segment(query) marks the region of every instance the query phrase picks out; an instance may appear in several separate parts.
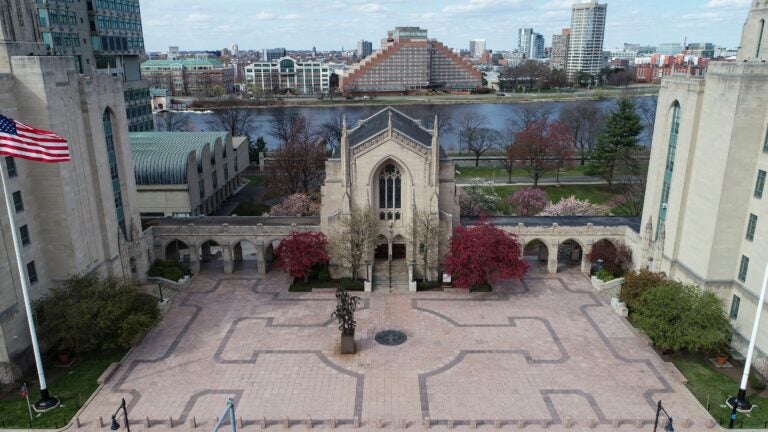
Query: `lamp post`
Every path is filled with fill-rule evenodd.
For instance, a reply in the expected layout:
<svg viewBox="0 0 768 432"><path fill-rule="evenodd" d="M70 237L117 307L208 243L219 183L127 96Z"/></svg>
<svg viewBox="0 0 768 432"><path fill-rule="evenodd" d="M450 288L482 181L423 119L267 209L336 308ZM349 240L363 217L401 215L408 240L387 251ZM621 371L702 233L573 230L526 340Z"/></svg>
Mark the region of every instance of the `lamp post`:
<svg viewBox="0 0 768 432"><path fill-rule="evenodd" d="M120 405L111 418L111 425L110 429L114 431L120 429L120 425L116 418L121 409L122 410L125 423L125 427L128 432L130 432L130 428L129 421L127 414L126 403L124 398L123 398Z"/></svg>
<svg viewBox="0 0 768 432"><path fill-rule="evenodd" d="M753 408L751 403L746 400L746 389L754 351L760 321L768 283L768 264L767 262L760 295L758 301L751 335L741 382L737 396L728 398L726 402L732 409L729 422L729 429L733 428L736 418L737 411L744 412L750 412Z"/></svg>

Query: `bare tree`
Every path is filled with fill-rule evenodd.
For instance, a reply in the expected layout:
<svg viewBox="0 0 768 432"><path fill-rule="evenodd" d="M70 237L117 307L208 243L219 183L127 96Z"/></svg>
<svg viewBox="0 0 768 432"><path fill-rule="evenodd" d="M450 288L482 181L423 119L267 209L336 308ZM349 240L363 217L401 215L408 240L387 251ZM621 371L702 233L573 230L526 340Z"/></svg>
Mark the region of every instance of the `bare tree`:
<svg viewBox="0 0 768 432"><path fill-rule="evenodd" d="M652 140L654 131L657 105L658 101L658 96L654 96L638 104L638 112L645 128L644 132L645 132L648 144L650 144Z"/></svg>
<svg viewBox="0 0 768 432"><path fill-rule="evenodd" d="M331 117L322 123L319 128L319 132L325 143L328 147L328 152L331 156L339 146L341 138L343 126L343 122L345 111L336 109Z"/></svg>
<svg viewBox="0 0 768 432"><path fill-rule="evenodd" d="M489 150L500 147L502 140L502 136L497 130L489 128L480 128L475 135L475 138L471 141L467 141L468 150L475 155L475 167L479 166L479 160L482 155Z"/></svg>
<svg viewBox="0 0 768 432"><path fill-rule="evenodd" d="M323 141L308 119L300 116L294 116L285 131L285 141L280 141L277 148L271 152L274 158L275 176L279 189L287 194L298 193L308 193L319 188L323 177L322 167L325 156Z"/></svg>
<svg viewBox="0 0 768 432"><path fill-rule="evenodd" d="M289 109L275 109L272 114L272 119L270 127L270 135L276 139L281 143L284 143L293 140L293 134L298 133L301 128L297 128L296 125L298 121L307 122L296 112Z"/></svg>
<svg viewBox="0 0 768 432"><path fill-rule="evenodd" d="M514 152L513 148L515 141L515 134L513 130L507 130L507 136L503 138L501 142L500 147L503 153L502 166L508 175L508 183L512 183L512 175L516 159L515 150Z"/></svg>
<svg viewBox="0 0 768 432"><path fill-rule="evenodd" d="M254 117L256 112L253 110L230 107L225 107L220 109L216 109L208 123L210 127L216 130L229 132L233 136L251 136L256 128L253 124Z"/></svg>
<svg viewBox="0 0 768 432"><path fill-rule="evenodd" d="M458 124L459 146L459 154L461 154L463 147L468 149L474 145L475 140L477 140L480 133L480 130L486 127L486 118L473 111L468 111L460 118Z"/></svg>
<svg viewBox="0 0 768 432"><path fill-rule="evenodd" d="M378 230L378 222L370 208L352 208L350 215L342 215L338 229L331 235L329 243L329 250L332 258L350 271L352 279L358 280L359 271L365 260L374 249Z"/></svg>
<svg viewBox="0 0 768 432"><path fill-rule="evenodd" d="M540 87L548 79L550 72L550 68L544 63L533 60L528 60L517 66L520 76L528 80L528 88Z"/></svg>
<svg viewBox="0 0 768 432"><path fill-rule="evenodd" d="M414 224L409 227L409 235L416 249L416 253L423 267L423 274L424 280L428 282L432 281L432 269L436 268L438 263L439 255L438 251L440 238L442 233L442 228L437 214L434 214L427 210L419 210L414 215Z"/></svg>
<svg viewBox="0 0 768 432"><path fill-rule="evenodd" d="M191 126L185 114L169 110L161 113L157 116L155 126L156 130L160 132L183 132L190 131Z"/></svg>
<svg viewBox="0 0 768 432"><path fill-rule="evenodd" d="M511 119L510 122L514 129L512 130L523 130L540 121L548 122L553 113L553 108L551 104L529 103L524 103L516 106Z"/></svg>
<svg viewBox="0 0 768 432"><path fill-rule="evenodd" d="M630 216L638 216L642 214L645 190L645 175L623 175L617 179L617 183L620 183L622 187L622 195L615 200L614 211L618 211L621 215Z"/></svg>
<svg viewBox="0 0 768 432"><path fill-rule="evenodd" d="M568 104L562 109L559 120L567 126L571 136L573 144L579 154L581 166L585 164L592 150L603 127L605 119L605 114L597 103L590 101L581 101Z"/></svg>

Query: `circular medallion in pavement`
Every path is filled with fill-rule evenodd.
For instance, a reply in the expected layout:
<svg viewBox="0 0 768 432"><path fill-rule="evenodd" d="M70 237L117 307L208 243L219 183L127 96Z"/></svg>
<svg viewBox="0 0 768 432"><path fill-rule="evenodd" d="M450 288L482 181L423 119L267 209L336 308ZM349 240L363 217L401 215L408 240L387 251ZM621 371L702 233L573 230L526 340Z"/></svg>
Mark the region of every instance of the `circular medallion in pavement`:
<svg viewBox="0 0 768 432"><path fill-rule="evenodd" d="M379 344L387 346L394 346L399 345L403 343L407 340L407 336L402 331L392 330L386 330L379 332L375 335L375 339Z"/></svg>

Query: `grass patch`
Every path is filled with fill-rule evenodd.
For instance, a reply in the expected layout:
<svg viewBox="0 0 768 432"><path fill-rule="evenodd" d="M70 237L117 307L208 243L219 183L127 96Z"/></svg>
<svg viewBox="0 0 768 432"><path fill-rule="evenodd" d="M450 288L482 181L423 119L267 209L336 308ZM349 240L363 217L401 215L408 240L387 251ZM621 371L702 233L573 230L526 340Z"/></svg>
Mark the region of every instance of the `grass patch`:
<svg viewBox="0 0 768 432"><path fill-rule="evenodd" d="M495 167L481 166L477 167L471 166L461 166L457 168L456 178L461 179L481 178L486 179L496 179L497 182L505 182L508 178L508 172L502 167ZM578 164L561 171L560 178L571 176L584 176L586 167ZM512 173L512 177L529 177L528 171L524 168L520 167L514 167ZM545 172L544 177L550 177L554 178L557 173L553 170Z"/></svg>
<svg viewBox="0 0 768 432"><path fill-rule="evenodd" d="M67 424L84 403L98 387L96 380L111 363L119 361L124 355L125 351L120 350L79 356L71 368L58 368L50 365L46 369L50 393L60 399L61 405L51 411L38 414L33 411L34 419L31 423L31 428L60 428ZM26 400L20 397L18 391L19 387L15 387L13 391L0 395L0 425L4 428L29 428L30 422ZM39 396L39 387L36 383L29 386L30 403L34 403Z"/></svg>
<svg viewBox="0 0 768 432"><path fill-rule="evenodd" d="M688 380L687 387L705 408L709 399L709 412L716 421L723 420L723 425L727 424L731 411L725 403L727 397L734 396L738 390L739 382L719 372L700 355L690 354L674 354L670 359ZM751 395L752 391L748 389L747 398L753 405L757 405L751 413L737 413L736 427L753 428L763 428L768 420L768 398Z"/></svg>
<svg viewBox="0 0 768 432"><path fill-rule="evenodd" d="M322 281L310 279L309 281L305 282L302 280L295 280L293 284L289 287L289 292L310 292L314 289L337 289L341 287L348 291L364 291L364 282L361 280L353 280L346 278L342 279L334 279Z"/></svg>
<svg viewBox="0 0 768 432"><path fill-rule="evenodd" d="M265 204L255 204L251 202L241 202L234 211L233 214L240 216L261 216L265 213L267 213L270 211L271 207Z"/></svg>
<svg viewBox="0 0 768 432"><path fill-rule="evenodd" d="M253 186L264 186L266 183L266 177L262 176L249 176L245 177L248 179L250 185Z"/></svg>
<svg viewBox="0 0 768 432"><path fill-rule="evenodd" d="M579 199L586 199L595 204L605 204L614 198L621 195L618 186L614 186L614 190L609 190L607 184L596 184L592 185L573 185L551 186L545 186L541 187L546 193L549 200L557 203L560 199L574 195ZM515 192L529 186L496 186L496 191L502 199L499 210L504 214L511 214L514 210L504 203L505 198L514 194Z"/></svg>

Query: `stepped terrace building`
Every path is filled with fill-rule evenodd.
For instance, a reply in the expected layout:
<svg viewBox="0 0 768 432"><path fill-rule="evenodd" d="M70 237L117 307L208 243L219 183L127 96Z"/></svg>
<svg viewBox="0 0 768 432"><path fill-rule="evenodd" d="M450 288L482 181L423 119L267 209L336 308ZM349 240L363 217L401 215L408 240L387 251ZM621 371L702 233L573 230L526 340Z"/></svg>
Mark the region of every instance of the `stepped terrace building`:
<svg viewBox="0 0 768 432"><path fill-rule="evenodd" d="M227 132L142 132L130 134L131 154L134 164L138 206L142 220L166 217L188 217L212 213L235 192L240 184L239 176L248 166L248 143L246 137L233 137Z"/></svg>
<svg viewBox="0 0 768 432"><path fill-rule="evenodd" d="M382 48L353 67L341 80L342 92L346 95L359 94L424 92L428 90L457 91L465 92L482 87L482 73L439 41L427 38L427 30L416 27L399 27L388 33L387 39L383 41Z"/></svg>
<svg viewBox="0 0 768 432"><path fill-rule="evenodd" d="M253 63L245 67L246 82L261 91L267 93L276 93L289 92L299 94L313 94L328 93L330 86L330 70L328 66L316 61L303 61L288 57L283 57L277 60Z"/></svg>
<svg viewBox="0 0 768 432"><path fill-rule="evenodd" d="M142 78L149 82L150 87L169 90L172 96L184 96L211 95L211 89L215 86L222 86L226 94L234 90L234 69L226 66L218 60L190 58L191 59L161 60L148 60L141 64L141 70Z"/></svg>

